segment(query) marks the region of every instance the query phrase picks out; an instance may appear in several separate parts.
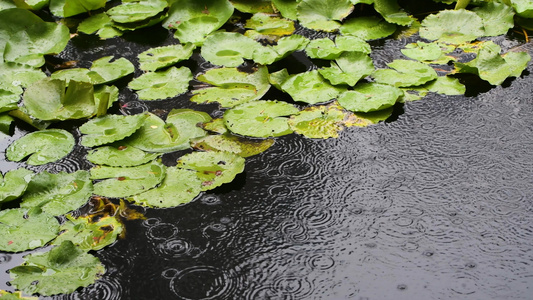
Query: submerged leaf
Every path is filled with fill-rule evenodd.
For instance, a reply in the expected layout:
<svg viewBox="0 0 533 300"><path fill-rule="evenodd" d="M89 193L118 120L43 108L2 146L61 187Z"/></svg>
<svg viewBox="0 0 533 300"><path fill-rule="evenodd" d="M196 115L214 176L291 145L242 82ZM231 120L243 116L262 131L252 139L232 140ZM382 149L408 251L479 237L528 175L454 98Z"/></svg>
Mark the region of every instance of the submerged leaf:
<svg viewBox="0 0 533 300"><path fill-rule="evenodd" d="M57 236L59 229L59 223L52 215L35 210L30 210L20 208L16 209L7 209L0 211L0 251L17 252L33 249L44 246L48 242Z"/></svg>
<svg viewBox="0 0 533 300"><path fill-rule="evenodd" d="M436 40L447 43L458 44L471 41L484 35L484 28L482 20L476 13L462 9L457 10L443 10L436 14L432 14L425 18L422 22L420 30L420 36L429 40Z"/></svg>
<svg viewBox="0 0 533 300"><path fill-rule="evenodd" d="M356 112L371 112L381 110L393 106L399 98L404 93L398 88L388 85L376 83L363 83L356 86L353 90L345 92L339 96L338 101L341 106L348 110Z"/></svg>
<svg viewBox="0 0 533 300"><path fill-rule="evenodd" d="M12 143L6 150L6 159L13 161L20 161L27 157L27 164L32 165L40 165L56 161L64 157L70 153L74 147L75 143L74 137L67 131L59 129L48 129L28 134Z"/></svg>
<svg viewBox="0 0 533 300"><path fill-rule="evenodd" d="M189 81L193 79L191 71L186 67L175 68L177 67L172 67L164 71L148 72L136 78L129 83L128 87L134 90L138 90L137 93L140 99L145 100L151 100L164 99L177 96L188 91Z"/></svg>
<svg viewBox="0 0 533 300"><path fill-rule="evenodd" d="M2 177L0 174L0 205L7 202L12 201L20 197L26 190L28 184L31 180L35 174L31 171L23 168L19 168L5 173Z"/></svg>
<svg viewBox="0 0 533 300"><path fill-rule="evenodd" d="M340 28L341 35L346 35L355 36L360 38L364 40L371 40L383 38L388 36L392 34L396 31L396 25L388 22L381 18L373 16L363 16L347 20Z"/></svg>
<svg viewBox="0 0 533 300"><path fill-rule="evenodd" d="M334 31L340 27L340 23L336 21L341 21L351 13L353 9L353 4L348 0L299 0L297 8L297 13L298 19L304 27L312 29L330 32Z"/></svg>
<svg viewBox="0 0 533 300"><path fill-rule="evenodd" d="M372 75L377 82L392 85L398 87L416 86L421 85L429 81L436 79L437 75L434 69L424 63L408 60L397 59L387 65L394 69L377 69Z"/></svg>
<svg viewBox="0 0 533 300"><path fill-rule="evenodd" d="M313 70L313 71L292 75L284 82L281 85L281 89L291 95L294 101L299 101L311 104L326 102L337 97L341 93L347 89L345 88L331 85L321 76L317 70Z"/></svg>
<svg viewBox="0 0 533 300"><path fill-rule="evenodd" d="M252 59L254 52L257 48L262 47L258 42L241 34L233 32L217 32L208 36L201 49L201 56L213 64L229 67L236 67L243 63L245 59Z"/></svg>
<svg viewBox="0 0 533 300"><path fill-rule="evenodd" d="M192 143L193 148L205 151L222 151L234 153L242 157L247 157L259 154L267 150L274 143L274 139L255 140L249 139L229 134L222 134L220 135L210 135L193 140Z"/></svg>
<svg viewBox="0 0 533 300"><path fill-rule="evenodd" d="M93 219L91 216L75 218L71 215L66 215L67 221L60 226L60 230L61 234L51 243L54 245L59 245L66 241L70 241L78 248L86 251L91 250L99 250L115 242L116 238L124 231L122 223L114 216L106 216Z"/></svg>
<svg viewBox="0 0 533 300"><path fill-rule="evenodd" d="M189 43L190 44L183 45L179 44L160 47L152 48L139 54L138 56L141 70L150 71L155 71L159 69L171 66L183 60L189 59L195 47L194 45Z"/></svg>
<svg viewBox="0 0 533 300"><path fill-rule="evenodd" d="M361 52L344 52L333 62L331 62L331 67L327 68L319 69L320 74L334 85L344 84L353 86L361 79L371 74L374 70L374 66L372 60L368 55Z"/></svg>
<svg viewBox="0 0 533 300"><path fill-rule="evenodd" d="M103 146L89 152L86 158L91 162L98 165L103 165L119 167L128 167L141 165L153 160L159 156L159 153L148 153L131 146Z"/></svg>
<svg viewBox="0 0 533 300"><path fill-rule="evenodd" d="M132 134L143 125L144 121L148 115L146 114L139 114L137 115L109 115L91 120L79 127L80 133L85 134L82 138L81 145L88 147L92 147L107 144L124 139Z"/></svg>
<svg viewBox="0 0 533 300"><path fill-rule="evenodd" d="M289 123L290 127L297 133L309 138L321 138L325 139L338 137L338 132L342 130L344 121L347 117L347 114L337 105L329 105L327 106L316 106L307 108L301 111L296 115L291 116Z"/></svg>

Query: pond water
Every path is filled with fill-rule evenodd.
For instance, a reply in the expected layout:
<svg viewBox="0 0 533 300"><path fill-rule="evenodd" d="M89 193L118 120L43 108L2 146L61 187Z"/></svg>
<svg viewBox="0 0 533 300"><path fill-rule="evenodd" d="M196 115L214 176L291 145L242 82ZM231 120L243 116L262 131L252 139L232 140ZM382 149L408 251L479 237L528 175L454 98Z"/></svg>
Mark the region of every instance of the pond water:
<svg viewBox="0 0 533 300"><path fill-rule="evenodd" d="M406 299L531 299L533 283L533 79L530 67L523 77L508 81L503 85L469 97L431 95L421 100L398 107L399 114L394 121L365 128L348 128L337 139L313 140L294 135L277 138L274 146L264 153L247 159L245 172L232 183L205 194L189 204L170 209L137 209L145 214L146 220L127 221L127 237L95 253L106 266L107 272L96 284L69 294L39 299L140 299ZM153 45L132 49L126 45L112 47L100 41L101 47L89 54L81 44L64 55L70 59L81 59L80 55L104 56L119 50L129 59ZM0 253L0 288L5 288L9 277L6 270L20 263L21 255ZM75 160L84 150L77 152L48 170L70 170L89 167L88 163ZM171 103L162 101L149 104L151 110L174 107L191 107L213 111L214 106L195 106L183 98ZM127 90L123 90L120 105L125 112L134 113L149 108L140 102L129 102ZM165 155L164 161L175 161L177 154ZM13 168L13 164L3 163L2 170Z"/></svg>

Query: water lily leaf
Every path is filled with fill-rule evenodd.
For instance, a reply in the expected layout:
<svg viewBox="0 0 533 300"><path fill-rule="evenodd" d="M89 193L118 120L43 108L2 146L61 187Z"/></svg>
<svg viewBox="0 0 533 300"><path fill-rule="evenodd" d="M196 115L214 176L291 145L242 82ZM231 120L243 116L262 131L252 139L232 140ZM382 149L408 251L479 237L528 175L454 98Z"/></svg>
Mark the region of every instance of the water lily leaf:
<svg viewBox="0 0 533 300"><path fill-rule="evenodd" d="M124 139L132 134L144 124L144 120L147 118L148 114L139 114L137 115L109 115L91 120L79 127L80 132L86 135L82 137L81 144L87 147L93 147L110 143Z"/></svg>
<svg viewBox="0 0 533 300"><path fill-rule="evenodd" d="M437 75L434 69L424 63L408 60L403 60L399 59L387 64L388 66L394 69L382 69L376 70L372 76L374 77L377 82L388 84L398 87L415 86L421 85L429 81L436 79Z"/></svg>
<svg viewBox="0 0 533 300"><path fill-rule="evenodd" d="M0 114L0 133L2 133L6 135L11 135L11 131L14 120L14 118L6 113L2 113L4 114Z"/></svg>
<svg viewBox="0 0 533 300"><path fill-rule="evenodd" d="M301 111L296 115L291 116L289 123L290 127L297 133L309 138L321 138L325 139L338 137L338 132L342 130L344 121L347 117L347 115L340 106L335 104L333 105L309 107Z"/></svg>
<svg viewBox="0 0 533 300"><path fill-rule="evenodd" d="M371 58L367 54L359 52L344 52L333 62L331 62L331 67L320 69L319 72L322 76L328 80L334 85L344 84L353 86L361 79L371 74L374 70L374 66Z"/></svg>
<svg viewBox="0 0 533 300"><path fill-rule="evenodd" d="M448 95L463 95L466 91L465 86L459 82L458 78L452 78L447 76L443 76L436 79L436 80L432 81L425 85L425 86L429 91L441 94Z"/></svg>
<svg viewBox="0 0 533 300"><path fill-rule="evenodd" d="M60 245L65 241L70 241L78 248L86 251L91 250L99 250L115 242L117 238L124 230L121 222L114 216L105 216L97 218L92 218L91 216L74 218L72 215L66 215L67 221L60 226L60 230L61 234L51 243L54 245Z"/></svg>
<svg viewBox="0 0 533 300"><path fill-rule="evenodd" d="M526 18L533 18L533 4L531 1L527 0L510 0L511 3L513 8L519 16Z"/></svg>
<svg viewBox="0 0 533 300"><path fill-rule="evenodd" d="M298 0L273 0L271 1L276 11L278 11L285 18L293 20L297 20L298 16L297 15Z"/></svg>
<svg viewBox="0 0 533 300"><path fill-rule="evenodd" d="M247 157L259 154L265 151L273 145L274 141L273 139L256 140L248 139L229 134L223 134L219 135L210 135L192 140L192 147L199 150L206 151L222 151L234 153L242 157Z"/></svg>
<svg viewBox="0 0 533 300"><path fill-rule="evenodd" d="M222 118L218 118L202 124L202 128L205 130L210 131L216 133L223 134L229 131L226 127L224 120Z"/></svg>
<svg viewBox="0 0 533 300"><path fill-rule="evenodd" d="M232 15L234 10L233 4L226 0L197 0L193 1L187 0L175 0L171 5L168 18L164 21L163 26L169 29L176 29L175 36L183 44L188 43L192 43L198 46L202 44L205 39L209 34L218 29L227 22Z"/></svg>
<svg viewBox="0 0 533 300"><path fill-rule="evenodd" d="M89 179L89 172L82 170L71 173L61 172L56 174L52 174L44 171L35 175L28 185L26 191L23 196L21 207L29 208L39 206L44 211L54 216L62 215L78 208L85 204L91 195L93 188L91 181Z"/></svg>
<svg viewBox="0 0 533 300"><path fill-rule="evenodd" d="M159 187L155 188L127 199L143 206L162 208L169 207L173 207L190 202L201 192L202 181L197 175L195 171L180 169L174 167L167 168L165 178Z"/></svg>
<svg viewBox="0 0 533 300"><path fill-rule="evenodd" d="M171 67L166 70L146 73L136 78L129 83L128 87L134 90L138 90L137 93L140 99L145 100L153 100L170 98L184 93L188 91L189 81L193 79L191 71L186 67L175 68L177 67Z"/></svg>
<svg viewBox="0 0 533 300"><path fill-rule="evenodd" d="M439 64L445 64L452 60L455 60L455 58L451 56L447 56L443 53L448 53L456 49L453 46L434 42L430 43L420 41L418 42L409 44L403 49L400 50L404 55L410 58L420 61L428 63Z"/></svg>
<svg viewBox="0 0 533 300"><path fill-rule="evenodd" d="M416 101L421 99L425 97L429 92L429 90L423 86L429 85L431 82L427 84L422 86L414 87L400 88L403 92L404 93L402 97L398 100L398 102L403 103L411 101Z"/></svg>
<svg viewBox="0 0 533 300"><path fill-rule="evenodd" d="M349 15L353 10L353 4L348 0L302 0L298 2L297 11L298 19L303 26L311 29L330 32L334 31L339 28L341 24L336 21L341 21Z"/></svg>
<svg viewBox="0 0 533 300"><path fill-rule="evenodd" d="M10 292L2 290L0 290L0 299L5 300L18 300L16 299L23 300L38 300L38 298L36 297L24 297L20 291Z"/></svg>
<svg viewBox="0 0 533 300"><path fill-rule="evenodd" d="M363 16L347 20L339 29L342 35L346 35L355 36L360 38L364 40L371 40L383 38L388 36L392 34L396 31L396 25L388 22L381 18L373 16Z"/></svg>
<svg viewBox="0 0 533 300"><path fill-rule="evenodd" d="M5 89L0 89L0 112L12 111L18 108L18 103L20 99L20 94L22 94L22 88L18 87L19 91L18 92L14 92L3 90Z"/></svg>
<svg viewBox="0 0 533 300"><path fill-rule="evenodd" d="M140 69L147 71L155 71L159 69L171 66L183 60L190 58L195 47L194 45L189 43L185 45L178 44L154 48L145 51L138 55L140 65Z"/></svg>
<svg viewBox="0 0 533 300"><path fill-rule="evenodd" d="M233 132L244 136L261 137L271 137L280 136L292 133L287 122L288 120L287 116L298 113L298 109L292 105L286 102L270 101L261 100L245 103L228 110L224 114L224 120L228 129Z"/></svg>
<svg viewBox="0 0 533 300"><path fill-rule="evenodd" d="M65 18L95 10L105 7L106 0L50 0L49 8L52 13L56 16Z"/></svg>
<svg viewBox="0 0 533 300"><path fill-rule="evenodd" d="M198 76L197 80L213 85L213 87L209 87L202 89L192 91L193 95L191 101L198 103L206 103L219 102L222 107L233 107L236 105L261 98L269 89L270 85L268 79L268 69L264 66L259 66L255 72L251 73L243 72L235 68L223 68L211 69Z"/></svg>
<svg viewBox="0 0 533 300"><path fill-rule="evenodd" d="M141 21L128 23L123 23L113 22L113 27L121 31L133 31L138 29L152 26L161 23L165 18L166 20L167 14L166 9L153 17L149 18L148 18Z"/></svg>
<svg viewBox="0 0 533 300"><path fill-rule="evenodd" d="M460 44L465 42L469 42L485 34L483 21L476 13L462 9L458 10L443 10L436 14L431 14L422 21L420 31L420 36L429 40L436 40L447 43L456 44Z"/></svg>
<svg viewBox="0 0 533 300"><path fill-rule="evenodd" d="M281 85L282 90L288 93L292 97L294 101L299 101L311 104L314 104L322 102L326 102L337 97L341 93L347 89L345 88L331 85L321 76L317 70L313 70L308 72L292 75L284 82Z"/></svg>
<svg viewBox="0 0 533 300"><path fill-rule="evenodd" d="M104 113L99 115L97 110L97 116L104 115L107 110L112 107L114 102L118 101L119 90L116 86L98 85L94 90L94 95L95 105L99 110L100 108L105 109Z"/></svg>
<svg viewBox="0 0 533 300"><path fill-rule="evenodd" d="M242 12L247 13L274 13L274 11L270 0L231 0L231 2L236 9Z"/></svg>
<svg viewBox="0 0 533 300"><path fill-rule="evenodd" d="M526 68L528 64L528 63L531 59L531 56L526 52L509 52L501 56L504 58L510 69L510 77L519 77Z"/></svg>
<svg viewBox="0 0 533 300"><path fill-rule="evenodd" d="M290 36L281 38L277 41L277 45L273 46L267 45L269 46L258 47L253 54L253 60L260 64L267 65L271 64L276 61L280 60L286 57L295 51L304 49L310 41L306 38L299 35L292 35Z"/></svg>
<svg viewBox="0 0 533 300"><path fill-rule="evenodd" d="M70 153L74 147L75 143L74 137L67 131L59 129L48 129L28 134L12 143L6 150L6 159L13 161L20 161L27 157L27 164L32 165L40 165L56 161L64 157Z"/></svg>
<svg viewBox="0 0 533 300"><path fill-rule="evenodd" d="M111 82L128 75L133 73L135 69L132 63L128 60L124 58L121 58L114 60L113 56L107 56L96 60L93 63L88 74L91 79L91 83L96 84L102 84Z"/></svg>
<svg viewBox="0 0 533 300"><path fill-rule="evenodd" d="M514 27L514 12L513 8L503 3L501 3L494 1L483 3L483 6L474 8L473 10L477 15L481 17L484 27L484 36L496 36L506 34L508 30Z"/></svg>
<svg viewBox="0 0 533 300"><path fill-rule="evenodd" d="M277 41L280 37L292 34L295 29L293 20L284 19L270 14L262 13L255 13L251 18L246 21L245 28L250 29L245 32L245 36L258 40L261 39L266 39L272 41Z"/></svg>
<svg viewBox="0 0 533 300"><path fill-rule="evenodd" d="M97 34L101 39L105 39L123 35L122 34L122 31L112 26L114 23L108 15L104 13L100 13L91 16L81 22L78 26L78 31L87 34Z"/></svg>
<svg viewBox="0 0 533 300"><path fill-rule="evenodd" d="M29 65L33 67L41 67L45 62L43 56L49 54L56 54L62 51L65 47L70 38L68 28L64 25L51 22L45 22L28 10L15 8L0 11L0 61L6 61Z"/></svg>
<svg viewBox="0 0 533 300"><path fill-rule="evenodd" d="M46 74L40 70L24 65L13 63L4 63L0 62L0 88L10 91L18 91L17 87L22 87L26 88L35 82L44 78L46 78Z"/></svg>
<svg viewBox="0 0 533 300"><path fill-rule="evenodd" d="M397 101L399 97L403 95L403 93L399 88L388 85L376 83L363 83L356 86L353 90L345 92L339 96L338 101L341 106L348 110L356 112L369 112L381 110L393 106Z"/></svg>
<svg viewBox="0 0 533 300"><path fill-rule="evenodd" d="M393 107L385 109L371 112L367 113L357 112L352 115L346 120L342 123L347 127L366 127L370 125L376 124L387 119L391 116L393 111Z"/></svg>
<svg viewBox="0 0 533 300"><path fill-rule="evenodd" d="M67 88L65 81L46 78L36 82L27 88L23 96L25 106L28 112L36 118L43 120L61 120L86 118L94 115L96 109L94 101L94 90L92 85L88 83L82 82L71 81Z"/></svg>
<svg viewBox="0 0 533 300"><path fill-rule="evenodd" d="M106 197L126 197L141 193L150 189L161 183L165 176L165 166L158 162L154 161L150 163L133 167L115 167L101 166L93 167L90 171L91 175L91 179L106 179L94 184L94 194Z"/></svg>
<svg viewBox="0 0 533 300"><path fill-rule="evenodd" d="M351 36L340 36L336 38L335 42L328 38L326 38L311 40L305 49L306 54L311 58L332 60L338 58L342 53L346 51L361 52L367 54L371 53L371 49L369 44L363 40L357 37Z"/></svg>
<svg viewBox="0 0 533 300"><path fill-rule="evenodd" d="M0 211L0 251L17 252L33 249L44 246L48 242L57 236L59 229L59 223L52 215L42 212L37 209L28 211L27 209L20 208L16 209L7 209Z"/></svg>
<svg viewBox="0 0 533 300"><path fill-rule="evenodd" d="M179 129L177 128L171 123L166 124L162 119L152 114L150 112L145 120L143 126L136 131L132 136L123 141L125 145L132 146L145 151L152 152L170 152L189 148L189 142L187 138L183 137L179 134Z"/></svg>
<svg viewBox="0 0 533 300"><path fill-rule="evenodd" d="M201 190L204 191L213 189L223 184L233 181L236 175L244 171L245 159L233 153L225 152L194 152L183 156L178 160L176 168L194 171L201 182Z"/></svg>
<svg viewBox="0 0 533 300"><path fill-rule="evenodd" d="M217 32L208 36L203 45L201 51L201 55L208 61L216 65L220 65L228 67L236 67L243 63L245 59L252 59L254 51L259 47L263 47L259 43L241 34L232 32Z"/></svg>
<svg viewBox="0 0 533 300"><path fill-rule="evenodd" d="M128 167L141 165L153 160L159 156L159 153L148 153L131 146L105 146L97 148L89 152L86 158L91 162L98 165L104 165L118 167Z"/></svg>
<svg viewBox="0 0 533 300"><path fill-rule="evenodd" d="M201 124L208 122L212 120L211 116L205 112L197 111L190 109L174 109L170 111L167 117L166 122L172 124L177 128L179 133L181 137L188 140L199 137L202 137L206 135L205 129L202 129Z"/></svg>
<svg viewBox="0 0 533 300"><path fill-rule="evenodd" d="M25 192L29 182L30 182L34 175L32 171L22 168L21 168L7 172L2 176L0 174L0 204L15 200L21 196Z"/></svg>
<svg viewBox="0 0 533 300"><path fill-rule="evenodd" d="M398 4L396 0L374 0L374 7L377 12L380 13L387 22L396 24L404 26L408 26L412 24L416 19L404 12Z"/></svg>
<svg viewBox="0 0 533 300"><path fill-rule="evenodd" d="M168 2L164 0L149 0L151 1L129 2L124 2L121 4L110 9L106 12L111 19L115 22L120 23L130 23L143 21L156 16L168 7Z"/></svg>
<svg viewBox="0 0 533 300"><path fill-rule="evenodd" d="M98 258L74 246L72 242L65 240L62 244L53 248L49 251L44 253L40 252L34 253L24 257L24 263L10 270L10 276L14 279L10 282L14 287L28 294L32 294L36 293L46 296L63 293L70 293L74 291L79 287L84 287L94 283L105 272L105 268L100 262Z"/></svg>

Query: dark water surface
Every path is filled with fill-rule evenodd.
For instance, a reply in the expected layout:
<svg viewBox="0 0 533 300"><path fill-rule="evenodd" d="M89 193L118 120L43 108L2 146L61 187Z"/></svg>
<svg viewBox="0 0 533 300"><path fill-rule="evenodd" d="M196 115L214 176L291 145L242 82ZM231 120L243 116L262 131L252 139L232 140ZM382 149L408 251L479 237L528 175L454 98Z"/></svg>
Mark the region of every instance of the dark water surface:
<svg viewBox="0 0 533 300"><path fill-rule="evenodd" d="M190 204L171 209L142 209L148 219L127 222L127 237L96 253L107 268L107 274L95 284L69 295L40 298L103 300L130 299L367 299L532 299L533 287L533 76L527 75L472 97L430 95L423 100L405 104L404 111L395 121L365 128L348 128L337 139L313 140L294 135L278 138L273 147L263 154L247 159L245 172L237 177L235 183L205 194ZM20 263L20 255L0 253L0 269L6 270ZM87 168L89 164L69 158L51 168L57 170ZM10 276L2 271L0 288L5 288ZM129 109L146 109L141 102L130 102ZM133 60L143 49L125 55ZM187 101L177 101L175 107L189 105ZM117 51L103 47L98 54ZM120 106L128 102L123 92ZM13 164L3 164L4 169L13 168Z"/></svg>

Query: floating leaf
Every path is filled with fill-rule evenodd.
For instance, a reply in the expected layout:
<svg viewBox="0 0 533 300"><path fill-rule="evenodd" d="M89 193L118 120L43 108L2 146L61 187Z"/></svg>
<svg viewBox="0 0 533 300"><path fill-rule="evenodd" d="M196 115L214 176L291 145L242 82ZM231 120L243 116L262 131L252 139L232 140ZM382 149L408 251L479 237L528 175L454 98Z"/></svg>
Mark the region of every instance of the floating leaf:
<svg viewBox="0 0 533 300"><path fill-rule="evenodd" d="M481 7L477 7L473 10L477 15L481 17L484 27L484 36L496 36L506 34L508 30L514 27L514 10L509 6L503 3L501 3L494 1L489 2L485 3Z"/></svg>
<svg viewBox="0 0 533 300"><path fill-rule="evenodd" d="M164 0L149 0L151 1L130 2L126 2L114 7L110 9L106 12L109 17L114 21L120 23L130 23L143 21L150 18L154 17L160 13L168 6L168 2Z"/></svg>
<svg viewBox="0 0 533 300"><path fill-rule="evenodd" d="M136 78L129 83L128 87L134 90L138 90L137 93L140 99L145 100L153 100L170 98L184 93L188 91L189 81L193 79L191 71L186 67L175 68L177 67L172 67L164 71L152 72L146 73Z"/></svg>
<svg viewBox="0 0 533 300"><path fill-rule="evenodd" d="M231 0L231 2L236 9L242 12L247 13L274 13L271 2L270 0Z"/></svg>
<svg viewBox="0 0 533 300"><path fill-rule="evenodd" d="M420 41L418 42L409 44L403 49L400 50L404 55L410 58L420 61L428 63L439 64L445 64L452 60L456 58L443 54L453 51L455 47L447 45L434 42L430 43Z"/></svg>
<svg viewBox="0 0 533 300"><path fill-rule="evenodd" d="M95 180L102 179L106 179L94 184L94 194L107 197L126 197L141 193L150 189L161 183L165 176L165 166L159 162L153 161L153 162L139 166L122 168L118 167L113 167L101 166L93 167L90 171L91 175L91 179Z"/></svg>
<svg viewBox="0 0 533 300"><path fill-rule="evenodd" d="M380 13L387 22L396 24L404 26L408 26L412 24L416 19L404 12L398 4L396 0L374 0L374 7L377 12Z"/></svg>
<svg viewBox="0 0 533 300"><path fill-rule="evenodd" d="M20 94L22 94L22 90L18 87L22 87L26 88L35 82L47 77L46 74L40 70L24 65L13 63L4 63L0 62L0 89L2 89L13 92L20 90Z"/></svg>
<svg viewBox="0 0 533 300"><path fill-rule="evenodd" d="M347 89L345 88L334 86L330 84L321 76L317 70L313 70L313 71L292 75L286 81L281 84L281 89L291 95L294 101L299 101L311 104L326 102L337 97L341 93Z"/></svg>
<svg viewBox="0 0 533 300"><path fill-rule="evenodd" d="M338 132L342 130L344 121L347 115L339 105L329 105L327 106L321 106L309 107L301 111L296 115L291 116L289 123L290 127L297 133L309 138L321 138L325 139L338 137Z"/></svg>
<svg viewBox="0 0 533 300"><path fill-rule="evenodd" d="M242 135L256 137L269 137L280 136L292 133L287 122L288 120L287 116L298 113L298 109L289 103L274 101L266 101L262 100L245 103L228 110L224 114L224 120L228 129L233 132Z"/></svg>
<svg viewBox="0 0 533 300"><path fill-rule="evenodd" d="M353 86L361 79L371 74L374 70L374 66L371 58L367 54L359 52L344 52L333 62L331 62L331 67L320 69L319 72L322 76L328 80L334 85L344 84Z"/></svg>
<svg viewBox="0 0 533 300"><path fill-rule="evenodd" d="M181 137L188 140L199 137L202 137L206 135L206 131L201 128L201 124L211 121L210 115L205 112L197 111L190 109L174 109L170 111L167 117L166 122L172 124L177 128L179 133Z"/></svg>
<svg viewBox="0 0 533 300"><path fill-rule="evenodd" d="M432 82L429 83L423 86L414 87L400 88L404 93L402 97L398 100L398 102L403 103L411 101L416 101L421 99L426 96L429 92L428 88L423 87L432 83Z"/></svg>
<svg viewBox="0 0 533 300"><path fill-rule="evenodd" d="M220 65L228 67L236 67L243 63L245 59L252 59L255 49L262 46L254 40L242 35L242 34L231 32L217 32L208 36L203 45L201 52L202 57L208 61L216 65Z"/></svg>
<svg viewBox="0 0 533 300"><path fill-rule="evenodd" d="M78 208L85 204L91 195L93 188L91 181L89 179L89 172L82 170L72 173L60 172L56 174L52 174L44 171L35 175L28 185L26 191L23 196L21 207L29 208L39 206L44 211L54 216L62 215Z"/></svg>
<svg viewBox="0 0 533 300"><path fill-rule="evenodd" d="M340 28L341 35L346 35L355 36L360 38L364 40L371 40L383 38L388 36L392 34L396 31L396 25L388 22L381 18L373 16L363 16L347 20Z"/></svg>
<svg viewBox="0 0 533 300"><path fill-rule="evenodd" d="M310 41L305 50L307 55L311 58L332 60L338 58L343 52L348 51L355 51L364 53L369 54L371 51L370 45L366 42L358 37L350 36L340 36L335 39L335 42L328 38L316 39Z"/></svg>
<svg viewBox="0 0 533 300"><path fill-rule="evenodd" d="M103 165L119 167L128 167L141 165L153 160L159 156L159 153L148 153L131 146L104 146L91 151L87 154L87 159L91 162L98 165Z"/></svg>
<svg viewBox="0 0 533 300"><path fill-rule="evenodd" d="M183 45L179 44L160 47L152 48L139 54L138 56L141 70L150 71L155 71L159 69L171 66L183 60L190 58L195 47L194 45L189 43L190 44Z"/></svg>
<svg viewBox="0 0 533 300"><path fill-rule="evenodd" d="M40 165L56 161L64 157L70 153L74 147L75 143L74 137L67 131L59 129L48 129L28 134L12 143L6 150L6 159L13 161L20 161L27 157L27 164L32 165Z"/></svg>
<svg viewBox="0 0 533 300"><path fill-rule="evenodd" d="M68 82L72 80L87 82L94 84L102 84L111 82L133 73L135 69L132 63L128 60L124 58L120 58L113 61L113 56L106 56L94 61L90 69L80 68L76 68L61 70L53 73L51 77L53 79L62 79Z"/></svg>
<svg viewBox="0 0 533 300"><path fill-rule="evenodd" d="M48 242L57 236L59 229L59 223L52 215L35 210L30 210L20 208L16 209L7 209L0 211L0 251L17 252L33 249L44 246Z"/></svg>
<svg viewBox="0 0 533 300"><path fill-rule="evenodd" d="M139 114L137 115L109 115L91 120L79 127L80 132L86 135L82 137L81 145L88 147L92 147L107 144L124 139L132 134L143 125L144 121L148 115L146 114Z"/></svg>
<svg viewBox="0 0 533 300"><path fill-rule="evenodd" d="M113 27L113 22L109 16L104 13L99 13L101 14L96 14L89 17L83 20L78 26L78 31L83 33L90 34L96 33L100 38L104 39L122 35L122 31Z"/></svg>
<svg viewBox="0 0 533 300"><path fill-rule="evenodd" d="M533 3L529 0L510 0L512 6L518 15L525 18L533 18Z"/></svg>
<svg viewBox="0 0 533 300"><path fill-rule="evenodd" d="M95 218L91 216L74 218L72 215L66 215L67 221L60 226L60 230L61 234L51 243L54 245L59 245L66 241L70 241L78 248L86 251L91 250L99 250L115 242L117 238L123 231L123 224L114 216L107 216Z"/></svg>
<svg viewBox="0 0 533 300"><path fill-rule="evenodd" d="M303 26L312 29L330 32L334 31L340 27L340 21L347 17L353 11L353 6L351 2L347 0L302 0L298 2L297 11L298 19Z"/></svg>
<svg viewBox="0 0 533 300"><path fill-rule="evenodd" d="M382 69L376 70L372 76L377 82L392 85L398 87L416 86L421 85L429 81L436 79L437 75L434 69L424 63L408 60L397 59L387 65L394 69Z"/></svg>
<svg viewBox="0 0 533 300"><path fill-rule="evenodd" d="M50 0L49 8L52 13L56 16L65 18L95 10L105 7L106 0Z"/></svg>
<svg viewBox="0 0 533 300"><path fill-rule="evenodd" d="M201 182L201 190L204 191L213 189L223 184L233 181L236 175L244 171L245 159L235 154L227 152L195 152L185 155L180 158L177 163L176 168L194 171Z"/></svg>
<svg viewBox="0 0 533 300"><path fill-rule="evenodd" d="M221 134L228 132L228 130L226 127L224 120L221 118L217 118L203 124L202 123L202 128L205 130Z"/></svg>
<svg viewBox="0 0 533 300"><path fill-rule="evenodd" d="M11 269L10 274L13 279L11 283L14 287L28 294L32 294L36 293L47 296L56 294L73 292L79 287L84 287L94 283L105 271L104 266L100 263L99 259L74 246L72 242L68 241L64 241L61 245L53 248L49 251L44 253L41 252L33 253L24 257L25 262L21 265Z"/></svg>
<svg viewBox="0 0 533 300"><path fill-rule="evenodd" d="M260 64L266 65L271 64L276 61L281 60L295 51L299 50L303 50L309 42L308 38L298 35L292 35L287 37L284 37L278 40L277 45L273 46L268 46L258 47L255 51L253 55L253 60Z"/></svg>
<svg viewBox="0 0 533 300"><path fill-rule="evenodd" d="M266 39L276 41L282 36L291 35L295 29L293 21L285 19L265 13L255 13L251 18L246 21L245 27L252 30L247 30L244 35L257 40L262 39Z"/></svg>
<svg viewBox="0 0 533 300"><path fill-rule="evenodd" d="M370 112L384 109L393 106L399 98L404 93L398 88L388 85L376 83L363 83L356 86L353 90L345 92L339 96L338 101L341 106L348 110L356 112Z"/></svg>
<svg viewBox="0 0 533 300"><path fill-rule="evenodd" d="M273 139L256 140L248 139L229 134L222 134L220 135L210 135L193 140L192 143L193 148L205 151L222 151L234 153L242 157L247 157L259 154L267 150L274 143Z"/></svg>
<svg viewBox="0 0 533 300"><path fill-rule="evenodd" d="M0 291L0 299L5 300L38 300L38 298L36 297L23 297L22 293L20 291L16 291L12 293L7 291L1 290Z"/></svg>
<svg viewBox="0 0 533 300"><path fill-rule="evenodd" d="M119 89L115 86L100 85L94 89L94 95L95 105L97 108L97 116L104 115L107 111L107 109L111 108L114 102L118 101ZM99 111L101 108L103 111L100 115Z"/></svg>
<svg viewBox="0 0 533 300"><path fill-rule="evenodd" d="M2 133L6 135L11 135L12 127L13 121L14 123L14 118L11 116L5 113L1 114L0 115L0 133Z"/></svg>
<svg viewBox="0 0 533 300"><path fill-rule="evenodd" d="M148 152L170 152L189 148L189 142L187 138L181 137L177 128L171 123L167 124L160 118L153 114L149 113L142 127L135 132L132 136L125 140L125 145L132 146Z"/></svg>
<svg viewBox="0 0 533 300"><path fill-rule="evenodd" d="M30 182L34 175L32 171L22 168L21 168L4 173L4 177L0 175L0 204L15 200L21 196L25 192L29 182Z"/></svg>
<svg viewBox="0 0 533 300"><path fill-rule="evenodd" d="M240 71L236 68L223 68L211 69L198 76L198 80L215 86L192 91L194 95L190 100L197 103L206 103L219 102L222 107L232 107L236 105L261 98L267 92L270 87L268 79L268 69L264 66L260 66L255 72L249 73Z"/></svg>
<svg viewBox="0 0 533 300"><path fill-rule="evenodd" d="M165 178L159 187L155 188L134 196L128 199L138 204L145 206L161 208L168 207L172 207L187 203L193 200L201 191L202 182L195 172L190 170L180 169L173 167L167 168Z"/></svg>
<svg viewBox="0 0 533 300"><path fill-rule="evenodd" d="M429 40L436 40L447 43L458 44L471 41L484 35L484 27L482 19L478 15L473 12L462 9L457 10L443 10L436 14L432 14L425 18L422 22L420 30L420 36Z"/></svg>
<svg viewBox="0 0 533 300"><path fill-rule="evenodd" d="M452 78L447 76L438 77L435 81L430 82L424 86L430 91L441 94L448 95L464 95L466 89L464 85L460 83L457 78Z"/></svg>

